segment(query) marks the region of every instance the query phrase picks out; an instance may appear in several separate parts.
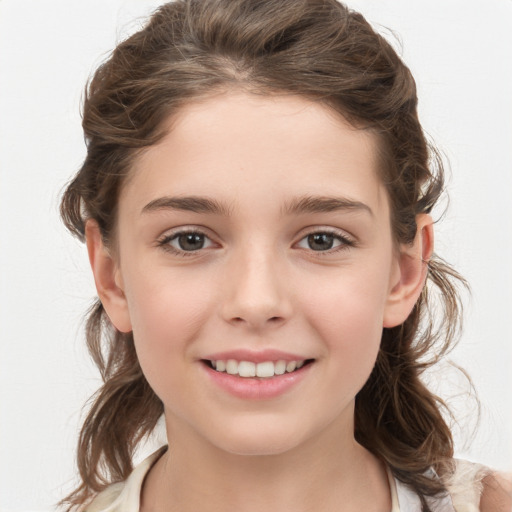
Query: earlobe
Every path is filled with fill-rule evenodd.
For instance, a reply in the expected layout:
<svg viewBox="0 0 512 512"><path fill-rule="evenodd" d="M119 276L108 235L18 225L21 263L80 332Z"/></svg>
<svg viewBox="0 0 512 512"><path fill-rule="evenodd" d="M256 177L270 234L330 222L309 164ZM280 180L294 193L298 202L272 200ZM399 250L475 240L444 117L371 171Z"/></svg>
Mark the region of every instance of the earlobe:
<svg viewBox="0 0 512 512"><path fill-rule="evenodd" d="M428 264L433 252L434 236L432 218L427 214L421 214L416 217L417 228L416 237L412 244L401 246L398 258L398 277L394 276L394 282L390 283L390 289L384 314L383 327L390 328L402 324L410 314L424 287L428 268Z"/></svg>
<svg viewBox="0 0 512 512"><path fill-rule="evenodd" d="M120 271L113 257L104 245L99 227L96 221L92 220L88 220L85 227L86 243L90 262L98 295L109 318L116 328L122 332L130 332L132 329L127 302L123 287L122 276Z"/></svg>

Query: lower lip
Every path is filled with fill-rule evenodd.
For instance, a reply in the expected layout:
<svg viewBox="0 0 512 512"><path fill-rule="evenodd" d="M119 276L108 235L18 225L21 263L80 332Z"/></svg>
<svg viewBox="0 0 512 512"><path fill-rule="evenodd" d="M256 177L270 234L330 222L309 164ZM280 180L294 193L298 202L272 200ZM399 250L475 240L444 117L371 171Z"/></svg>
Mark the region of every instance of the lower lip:
<svg viewBox="0 0 512 512"><path fill-rule="evenodd" d="M268 378L261 378L241 377L237 375L231 375L225 372L219 372L211 368L205 364L201 363L212 381L221 388L236 397L248 400L264 400L273 398L282 395L300 383L310 370L314 363L310 363L293 372Z"/></svg>

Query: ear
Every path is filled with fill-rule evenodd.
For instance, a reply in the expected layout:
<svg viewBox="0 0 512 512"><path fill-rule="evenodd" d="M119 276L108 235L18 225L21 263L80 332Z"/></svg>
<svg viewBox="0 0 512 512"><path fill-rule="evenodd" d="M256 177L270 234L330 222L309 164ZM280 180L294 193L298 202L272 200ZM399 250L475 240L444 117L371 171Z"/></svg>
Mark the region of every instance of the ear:
<svg viewBox="0 0 512 512"><path fill-rule="evenodd" d="M422 291L426 280L428 263L433 253L434 238L432 218L427 214L420 214L416 217L417 229L416 236L412 244L405 244L401 246L397 264L397 272L394 272L384 314L383 327L390 328L400 325L407 319Z"/></svg>
<svg viewBox="0 0 512 512"><path fill-rule="evenodd" d="M97 222L93 220L87 220L85 228L86 242L91 266L94 276L95 283L98 295L106 312L113 325L121 332L130 332L132 329L126 297L124 293L121 273L118 266L110 252L104 245L99 227Z"/></svg>

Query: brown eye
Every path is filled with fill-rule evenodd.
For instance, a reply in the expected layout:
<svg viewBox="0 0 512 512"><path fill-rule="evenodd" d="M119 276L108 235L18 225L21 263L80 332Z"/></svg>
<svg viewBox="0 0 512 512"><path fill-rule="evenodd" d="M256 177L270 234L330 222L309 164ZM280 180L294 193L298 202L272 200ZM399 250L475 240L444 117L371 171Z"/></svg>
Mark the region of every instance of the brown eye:
<svg viewBox="0 0 512 512"><path fill-rule="evenodd" d="M333 231L334 232L326 231L315 231L317 232L312 232L305 236L298 242L297 247L303 249L316 252L333 252L355 246L355 242L343 232Z"/></svg>
<svg viewBox="0 0 512 512"><path fill-rule="evenodd" d="M332 249L334 245L335 239L334 235L327 233L315 233L307 236L307 243L309 248L315 251L323 251L327 250Z"/></svg>
<svg viewBox="0 0 512 512"><path fill-rule="evenodd" d="M179 231L181 232L176 232L165 237L159 241L158 245L167 250L176 253L182 254L196 252L211 247L215 245L209 237L200 231Z"/></svg>
<svg viewBox="0 0 512 512"><path fill-rule="evenodd" d="M200 233L182 233L177 235L172 239L171 239L170 243L174 242L179 246L175 248L185 251L195 251L201 249L205 246L206 236Z"/></svg>

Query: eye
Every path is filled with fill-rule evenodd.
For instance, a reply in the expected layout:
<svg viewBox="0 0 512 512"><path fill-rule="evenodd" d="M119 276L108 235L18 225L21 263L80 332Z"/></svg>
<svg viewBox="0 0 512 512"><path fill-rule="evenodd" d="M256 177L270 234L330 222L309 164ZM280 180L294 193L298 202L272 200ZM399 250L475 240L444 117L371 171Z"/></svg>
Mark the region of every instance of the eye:
<svg viewBox="0 0 512 512"><path fill-rule="evenodd" d="M353 246L354 242L347 237L338 233L326 231L320 231L311 233L301 239L297 245L297 247L311 250L317 252L323 252L342 249L344 248Z"/></svg>
<svg viewBox="0 0 512 512"><path fill-rule="evenodd" d="M198 231L179 231L166 236L157 243L167 250L178 253L190 253L213 246L214 244L211 239L203 233Z"/></svg>

